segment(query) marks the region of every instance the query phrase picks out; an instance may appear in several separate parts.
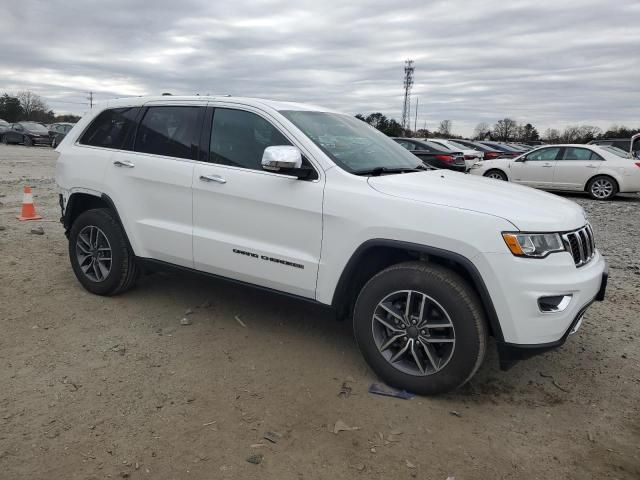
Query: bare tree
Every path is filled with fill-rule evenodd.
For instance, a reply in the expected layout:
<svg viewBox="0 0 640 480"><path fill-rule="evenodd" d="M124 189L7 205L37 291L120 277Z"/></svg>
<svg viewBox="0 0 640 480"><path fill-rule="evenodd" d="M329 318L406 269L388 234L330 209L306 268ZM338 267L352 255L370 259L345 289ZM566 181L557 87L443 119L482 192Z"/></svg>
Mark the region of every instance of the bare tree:
<svg viewBox="0 0 640 480"><path fill-rule="evenodd" d="M545 132L543 136L544 140L551 143L556 143L560 142L560 134L559 130L550 128L548 128Z"/></svg>
<svg viewBox="0 0 640 480"><path fill-rule="evenodd" d="M487 138L490 134L491 131L490 126L487 122L479 122L475 128L474 133L474 138L478 140L482 140Z"/></svg>
<svg viewBox="0 0 640 480"><path fill-rule="evenodd" d="M22 91L17 93L16 97L19 99L25 119L30 120L34 119L34 117L43 112L47 112L49 108L41 98L41 97L34 93L29 91Z"/></svg>
<svg viewBox="0 0 640 480"><path fill-rule="evenodd" d="M493 132L494 137L498 140L507 141L515 137L518 131L518 126L515 120L508 118L500 120L494 125Z"/></svg>
<svg viewBox="0 0 640 480"><path fill-rule="evenodd" d="M452 135L452 121L450 120L444 120L442 121L441 121L438 127L438 133L444 137L448 137Z"/></svg>

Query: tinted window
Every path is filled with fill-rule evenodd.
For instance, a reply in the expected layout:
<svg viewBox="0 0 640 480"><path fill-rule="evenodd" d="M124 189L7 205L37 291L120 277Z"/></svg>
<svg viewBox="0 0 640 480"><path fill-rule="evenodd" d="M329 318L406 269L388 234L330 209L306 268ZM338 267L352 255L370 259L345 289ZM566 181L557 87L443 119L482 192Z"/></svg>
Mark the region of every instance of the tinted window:
<svg viewBox="0 0 640 480"><path fill-rule="evenodd" d="M148 108L140 124L136 137L134 151L180 158L194 159L197 152L198 139L200 130L198 119L204 107L174 106L160 106Z"/></svg>
<svg viewBox="0 0 640 480"><path fill-rule="evenodd" d="M122 148L127 137L133 134L135 127L135 119L139 110L138 106L129 108L123 108L106 110L97 116L82 136L80 140L80 144L109 148Z"/></svg>
<svg viewBox="0 0 640 480"><path fill-rule="evenodd" d="M526 156L527 161L550 161L555 160L558 153L560 149L558 146L553 148L546 148L538 150Z"/></svg>
<svg viewBox="0 0 640 480"><path fill-rule="evenodd" d="M599 160L603 159L600 156L588 149L582 148L567 147L565 150L564 160Z"/></svg>
<svg viewBox="0 0 640 480"><path fill-rule="evenodd" d="M396 140L396 142L406 149L411 151L416 149L416 145L411 142L410 142L403 140Z"/></svg>
<svg viewBox="0 0 640 480"><path fill-rule="evenodd" d="M216 163L258 170L262 170L261 161L264 149L270 146L292 145L289 141L271 124L259 116L249 112L230 109L216 108L214 113L211 139L210 160Z"/></svg>

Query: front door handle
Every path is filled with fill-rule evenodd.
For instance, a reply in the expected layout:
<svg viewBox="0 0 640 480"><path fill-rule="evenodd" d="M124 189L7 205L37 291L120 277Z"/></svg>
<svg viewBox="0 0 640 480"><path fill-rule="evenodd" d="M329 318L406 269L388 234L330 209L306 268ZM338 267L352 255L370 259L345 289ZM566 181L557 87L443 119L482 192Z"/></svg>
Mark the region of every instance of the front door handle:
<svg viewBox="0 0 640 480"><path fill-rule="evenodd" d="M550 168L554 165L550 164L543 164L542 167L546 168Z"/></svg>
<svg viewBox="0 0 640 480"><path fill-rule="evenodd" d="M598 166L594 165L587 165L587 168L598 168Z"/></svg>
<svg viewBox="0 0 640 480"><path fill-rule="evenodd" d="M121 161L119 160L117 160L112 163L116 166L119 167L134 168L135 166L135 164L133 162L125 160Z"/></svg>
<svg viewBox="0 0 640 480"><path fill-rule="evenodd" d="M217 175L202 175L199 177L201 181L210 182L214 182L222 184L224 184L228 181L222 177Z"/></svg>

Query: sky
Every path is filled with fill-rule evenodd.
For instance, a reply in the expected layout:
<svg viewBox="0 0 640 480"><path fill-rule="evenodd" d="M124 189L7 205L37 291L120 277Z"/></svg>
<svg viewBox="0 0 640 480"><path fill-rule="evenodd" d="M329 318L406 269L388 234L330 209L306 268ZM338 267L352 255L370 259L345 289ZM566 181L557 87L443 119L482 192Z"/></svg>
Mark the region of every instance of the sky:
<svg viewBox="0 0 640 480"><path fill-rule="evenodd" d="M7 3L0 18L0 93L30 90L40 95L56 113L82 113L88 109L87 92L93 91L96 102L126 96L173 94L227 94L320 104L349 114L378 112L400 120L403 102L404 60L415 60L412 112L419 98L417 126L435 129L443 118L453 121L453 132L469 136L480 121L492 124L504 117L534 124L540 130L580 124L596 125L604 129L616 124L640 128L640 0L546 0L390 1L170 0L20 0L20 8L7 8L11 0L0 0L0 5Z"/></svg>

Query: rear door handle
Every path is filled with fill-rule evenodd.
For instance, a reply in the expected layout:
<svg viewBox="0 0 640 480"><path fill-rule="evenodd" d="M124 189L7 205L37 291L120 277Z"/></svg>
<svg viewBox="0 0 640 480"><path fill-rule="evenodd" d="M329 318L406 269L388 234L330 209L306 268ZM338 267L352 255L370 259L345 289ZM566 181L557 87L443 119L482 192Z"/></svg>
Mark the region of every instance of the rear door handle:
<svg viewBox="0 0 640 480"><path fill-rule="evenodd" d="M119 167L134 168L135 166L135 164L133 162L125 160L121 161L119 160L117 160L112 163L116 166Z"/></svg>
<svg viewBox="0 0 640 480"><path fill-rule="evenodd" d="M223 184L227 183L226 179L220 176L216 175L202 175L199 177L201 181L210 182L214 182L218 183Z"/></svg>

